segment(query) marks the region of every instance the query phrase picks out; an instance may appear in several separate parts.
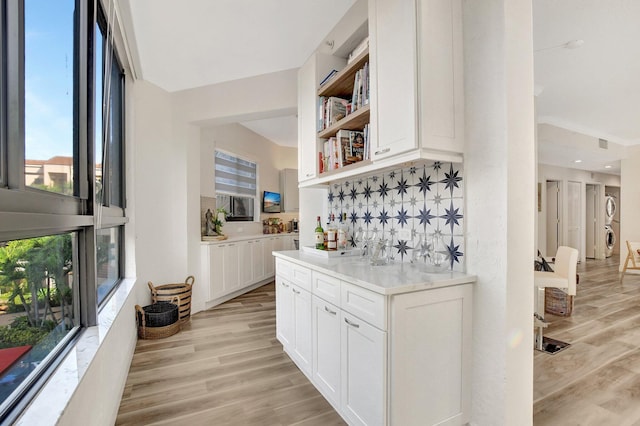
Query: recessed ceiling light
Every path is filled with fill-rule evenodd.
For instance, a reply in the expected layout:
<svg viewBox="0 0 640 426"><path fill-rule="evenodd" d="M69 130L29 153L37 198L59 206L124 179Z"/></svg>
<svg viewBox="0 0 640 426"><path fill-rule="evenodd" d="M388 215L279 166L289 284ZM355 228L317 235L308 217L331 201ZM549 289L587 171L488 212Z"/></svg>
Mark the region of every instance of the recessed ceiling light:
<svg viewBox="0 0 640 426"><path fill-rule="evenodd" d="M604 167L605 169L609 169L613 167L610 165L605 165Z"/></svg>
<svg viewBox="0 0 640 426"><path fill-rule="evenodd" d="M578 160L574 160L574 163L580 163L583 161L579 159Z"/></svg>

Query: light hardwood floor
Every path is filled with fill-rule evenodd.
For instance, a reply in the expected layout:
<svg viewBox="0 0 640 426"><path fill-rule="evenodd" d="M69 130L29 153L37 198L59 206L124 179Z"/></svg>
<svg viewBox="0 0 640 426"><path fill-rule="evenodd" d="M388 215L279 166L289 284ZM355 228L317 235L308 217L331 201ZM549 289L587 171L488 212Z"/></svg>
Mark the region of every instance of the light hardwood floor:
<svg viewBox="0 0 640 426"><path fill-rule="evenodd" d="M196 425L344 425L343 421L290 360L275 337L275 295L272 283L210 310L193 315L191 321L176 335L162 340L139 340L129 373L117 419L117 425L182 424ZM546 315L552 323L544 335L571 343L571 347L553 356L534 351L534 426L557 425L640 425L640 275L626 274L622 286L619 282L618 256L602 261L589 261L578 266L580 278L573 314L566 318Z"/></svg>
<svg viewBox="0 0 640 426"><path fill-rule="evenodd" d="M152 424L201 425L344 425L345 423L283 351L275 336L275 286L271 283L212 309L193 315L191 321L176 335L161 340L138 340L116 422L117 425L148 425Z"/></svg>
<svg viewBox="0 0 640 426"><path fill-rule="evenodd" d="M546 315L552 323L545 332L546 336L571 343L570 347L554 355L534 352L534 425L599 425L640 425L640 275L625 274L623 284L619 282L618 263L620 258L616 256L602 261L587 260L586 264L577 266L580 277L573 314L566 318Z"/></svg>

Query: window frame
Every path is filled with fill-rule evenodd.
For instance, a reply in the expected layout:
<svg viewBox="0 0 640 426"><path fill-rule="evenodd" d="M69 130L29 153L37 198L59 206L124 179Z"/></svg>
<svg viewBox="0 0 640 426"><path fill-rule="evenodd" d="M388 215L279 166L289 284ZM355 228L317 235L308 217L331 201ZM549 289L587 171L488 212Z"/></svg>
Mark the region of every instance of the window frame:
<svg viewBox="0 0 640 426"><path fill-rule="evenodd" d="M126 138L126 69L121 60L115 38L109 41L113 44L112 54L120 71L121 90L118 97L119 105L120 142L117 154L120 159L120 193L123 206L97 206L95 194L95 162L94 115L102 111L95 111L95 90L94 47L96 18L102 11L102 2L75 1L73 65L74 69L74 109L73 113L74 141L74 196L65 195L29 187L25 183L25 86L24 82L25 12L25 0L6 0L0 6L0 121L0 242L76 231L74 253L74 307L77 325L48 355L39 374L20 385L15 398L0 402L7 405L0 414L0 422L15 420L63 358L84 329L97 324L98 314L125 277L125 256L124 245L128 220L125 208L126 193L125 166ZM97 304L96 230L119 227L118 255L119 275L118 281L104 298L101 304ZM112 30L117 30L117 26L111 22ZM7 109L7 105L18 106Z"/></svg>

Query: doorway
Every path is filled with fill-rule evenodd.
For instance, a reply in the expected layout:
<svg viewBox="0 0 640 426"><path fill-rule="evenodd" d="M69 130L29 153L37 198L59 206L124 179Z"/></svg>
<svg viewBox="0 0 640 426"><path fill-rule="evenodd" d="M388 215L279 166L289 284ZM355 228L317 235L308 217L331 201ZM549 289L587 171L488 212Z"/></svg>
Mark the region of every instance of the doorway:
<svg viewBox="0 0 640 426"><path fill-rule="evenodd" d="M585 197L586 201L585 218L585 258L596 258L597 230L597 215L598 185L586 184Z"/></svg>
<svg viewBox="0 0 640 426"><path fill-rule="evenodd" d="M547 180L546 183L546 235L546 256L554 256L558 247L562 242L562 188L561 181Z"/></svg>

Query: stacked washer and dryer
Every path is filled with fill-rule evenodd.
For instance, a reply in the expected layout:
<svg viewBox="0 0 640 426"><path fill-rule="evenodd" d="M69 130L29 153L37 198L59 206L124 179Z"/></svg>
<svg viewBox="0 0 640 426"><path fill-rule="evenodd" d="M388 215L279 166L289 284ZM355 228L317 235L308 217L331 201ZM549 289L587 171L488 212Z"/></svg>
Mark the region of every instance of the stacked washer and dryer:
<svg viewBox="0 0 640 426"><path fill-rule="evenodd" d="M610 258L613 253L614 248L616 241L616 236L611 224L612 224L616 211L616 206L615 197L610 195L606 195L605 208L606 208L605 215L605 256Z"/></svg>

